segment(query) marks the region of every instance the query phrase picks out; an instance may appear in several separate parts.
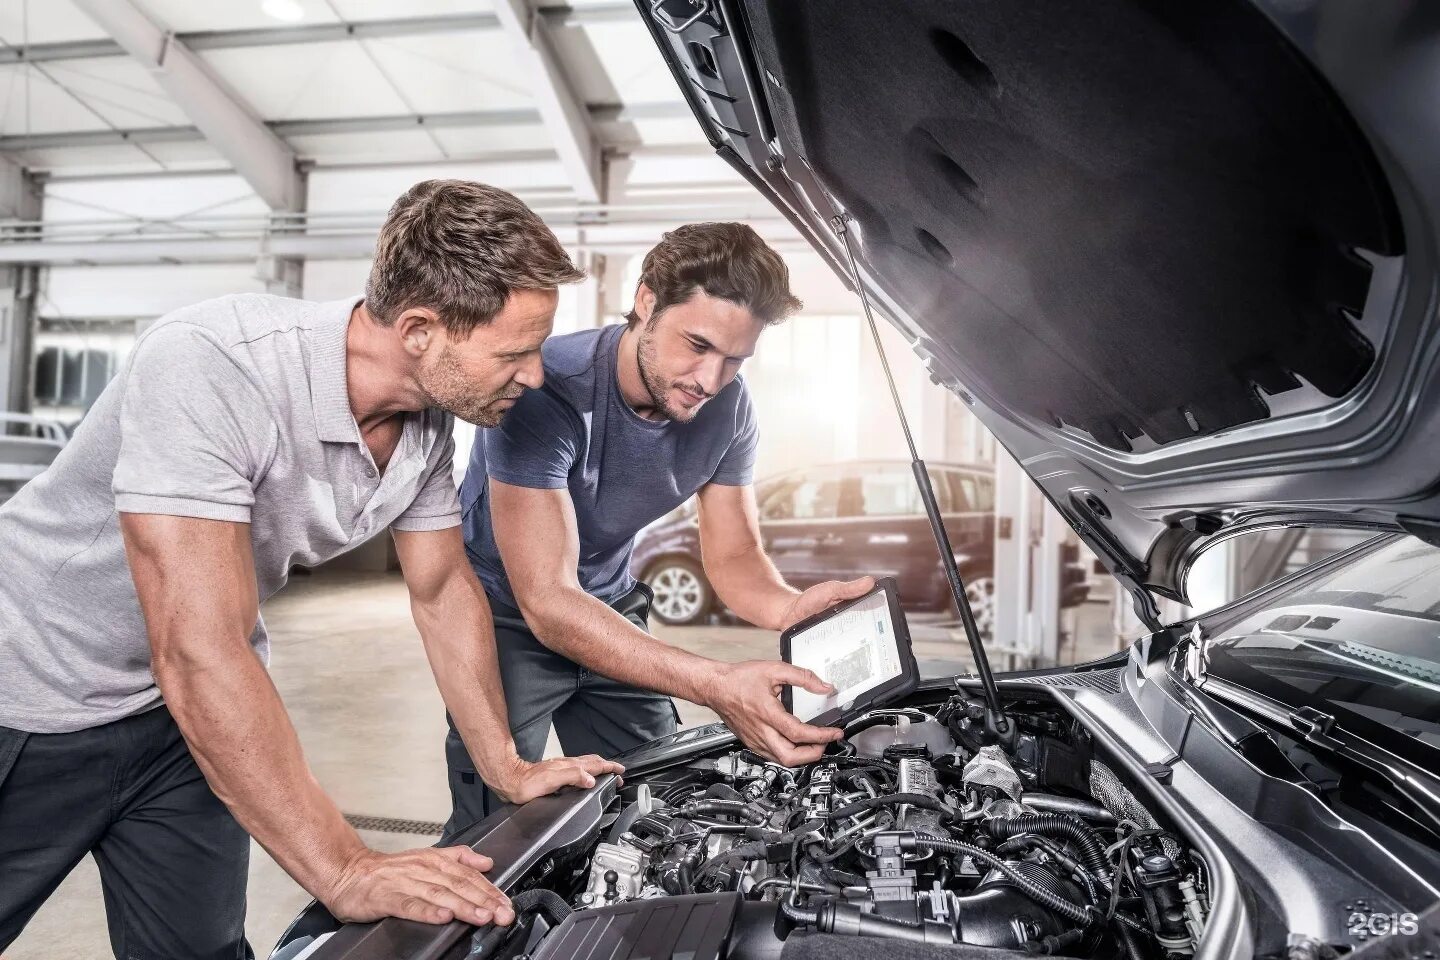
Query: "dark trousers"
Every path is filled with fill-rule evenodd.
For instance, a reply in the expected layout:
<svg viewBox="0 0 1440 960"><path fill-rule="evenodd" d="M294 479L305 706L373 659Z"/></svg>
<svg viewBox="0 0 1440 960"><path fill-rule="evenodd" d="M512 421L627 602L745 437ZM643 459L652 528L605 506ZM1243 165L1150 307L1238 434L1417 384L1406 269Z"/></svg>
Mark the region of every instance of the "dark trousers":
<svg viewBox="0 0 1440 960"><path fill-rule="evenodd" d="M99 868L112 948L118 960L169 958L232 960L253 957L244 935L249 838L209 788L166 707L71 734L31 734L0 727L0 954L16 939L32 916L86 854L93 854Z"/></svg>
<svg viewBox="0 0 1440 960"><path fill-rule="evenodd" d="M529 629L518 610L491 598L498 655L511 732L521 758L536 762L543 757L552 722L565 755L597 754L610 757L677 730L678 715L670 697L622 684L593 673L543 646ZM497 809L503 802L479 780L474 763L448 714L450 727L445 746L453 811L444 833L447 840ZM651 595L648 587L642 584L611 606L641 629L647 629Z"/></svg>

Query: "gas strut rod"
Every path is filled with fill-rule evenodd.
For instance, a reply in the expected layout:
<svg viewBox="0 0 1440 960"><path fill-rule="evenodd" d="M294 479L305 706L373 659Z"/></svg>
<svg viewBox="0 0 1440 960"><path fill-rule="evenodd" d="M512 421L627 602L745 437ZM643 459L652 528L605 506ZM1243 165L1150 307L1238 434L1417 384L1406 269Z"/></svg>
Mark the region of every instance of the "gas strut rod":
<svg viewBox="0 0 1440 960"><path fill-rule="evenodd" d="M961 618L982 687L987 710L986 725L988 732L1001 741L1013 741L1014 731L1001 706L998 692L979 631L941 514L925 462L921 459L915 444L865 287L860 277L847 225L848 214L840 214L831 219L831 227L842 240L853 280L863 308L910 454L912 470L937 547L950 589Z"/></svg>

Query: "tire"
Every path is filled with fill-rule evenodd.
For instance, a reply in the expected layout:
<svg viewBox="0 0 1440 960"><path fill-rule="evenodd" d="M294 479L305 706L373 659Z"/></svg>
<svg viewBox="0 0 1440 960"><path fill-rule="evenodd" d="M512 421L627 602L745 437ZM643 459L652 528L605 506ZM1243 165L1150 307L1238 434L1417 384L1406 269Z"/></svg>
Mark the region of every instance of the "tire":
<svg viewBox="0 0 1440 960"><path fill-rule="evenodd" d="M980 576L966 582L966 593L981 636L990 641L994 636L994 625L996 613L995 580L989 576Z"/></svg>
<svg viewBox="0 0 1440 960"><path fill-rule="evenodd" d="M701 623L708 617L714 602L714 594L700 564L684 556L664 557L647 570L644 580L655 595L650 611L664 624L680 626Z"/></svg>

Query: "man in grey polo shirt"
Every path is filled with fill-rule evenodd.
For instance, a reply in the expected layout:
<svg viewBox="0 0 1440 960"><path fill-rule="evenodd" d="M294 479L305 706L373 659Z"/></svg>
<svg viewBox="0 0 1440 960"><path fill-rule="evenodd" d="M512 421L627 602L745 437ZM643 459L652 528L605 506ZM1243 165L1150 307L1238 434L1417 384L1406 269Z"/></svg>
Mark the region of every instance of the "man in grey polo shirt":
<svg viewBox="0 0 1440 960"><path fill-rule="evenodd" d="M531 763L520 758L508 731L486 598L464 558L452 468L452 415L493 426L525 388L541 382L540 345L551 330L559 285L580 279L561 246L534 213L506 192L458 181L427 181L399 198L382 229L365 297L323 304L255 295L220 298L174 312L147 330L55 464L0 512L0 953L83 855L97 858L116 957L234 958L250 955L243 930L248 832L305 888L343 919L366 920L392 915L425 921L510 922L514 912L482 875L490 861L464 847L385 854L367 849L308 771L291 723L265 669L269 644L257 606L284 584L291 566L319 564L391 527L420 633L444 700L477 761L510 800L520 801L620 769L596 756Z"/></svg>

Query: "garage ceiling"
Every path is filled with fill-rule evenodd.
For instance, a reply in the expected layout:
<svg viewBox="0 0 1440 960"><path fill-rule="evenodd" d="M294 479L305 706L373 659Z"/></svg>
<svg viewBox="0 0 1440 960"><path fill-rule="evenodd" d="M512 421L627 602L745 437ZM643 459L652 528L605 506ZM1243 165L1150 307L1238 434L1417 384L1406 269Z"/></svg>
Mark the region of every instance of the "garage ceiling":
<svg viewBox="0 0 1440 960"><path fill-rule="evenodd" d="M319 167L536 159L552 152L563 159L544 86L556 82L577 106L599 150L703 152L704 144L632 4L623 0L577 0L568 5L519 6L522 16L537 16L559 66L558 81L538 74L495 7L485 0L244 0L199 4L190 0L124 0L152 24L194 52L211 78L248 112L271 128L303 164ZM98 21L112 0L11 0L0 6L0 153L28 169L58 178L232 169L235 159L208 139L158 75L128 52Z"/></svg>

